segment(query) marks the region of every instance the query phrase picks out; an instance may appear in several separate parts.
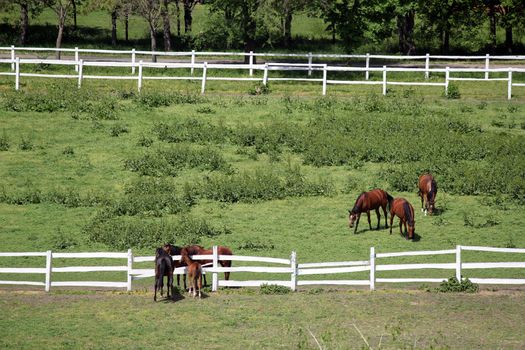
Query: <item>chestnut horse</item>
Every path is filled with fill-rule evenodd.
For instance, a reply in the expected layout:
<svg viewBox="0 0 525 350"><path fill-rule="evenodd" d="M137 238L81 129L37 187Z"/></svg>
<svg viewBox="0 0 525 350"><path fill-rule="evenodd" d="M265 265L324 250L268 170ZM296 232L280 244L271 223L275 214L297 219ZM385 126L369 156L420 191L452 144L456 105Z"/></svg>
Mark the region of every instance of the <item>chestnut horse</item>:
<svg viewBox="0 0 525 350"><path fill-rule="evenodd" d="M213 255L213 249L205 249L201 246L197 245L192 245L184 247L179 247L169 244L165 244L163 248L166 251L171 255L182 255L183 252L190 256L195 255ZM221 255L233 255L233 254L230 248L223 246L218 246L218 254ZM218 260L219 264L223 267L232 267L232 260ZM175 261L175 267L188 266L182 261ZM202 265L206 265L212 263L212 260L201 260L200 263ZM229 278L229 272L225 272L224 275L226 280L230 279ZM186 290L186 280L183 276L184 287ZM180 287L179 275L177 275L177 283ZM204 285L207 285L206 277L204 274Z"/></svg>
<svg viewBox="0 0 525 350"><path fill-rule="evenodd" d="M173 286L173 261L170 255L162 248L156 248L155 265L155 286L154 301L158 300L157 299L157 290L160 289L161 296L163 296L163 281L165 275L168 282L167 297L170 298L170 293Z"/></svg>
<svg viewBox="0 0 525 350"><path fill-rule="evenodd" d="M375 189L370 191L361 193L358 197L354 205L353 209L349 210L349 227L351 228L355 225L354 234L356 233L360 217L362 212L366 212L370 229L372 229L370 217L370 210L375 210L378 219L377 230L380 226L380 215L379 208L382 208L385 218L385 227L388 228L387 219L387 205L394 199L386 191L379 189Z"/></svg>
<svg viewBox="0 0 525 350"><path fill-rule="evenodd" d="M408 239L414 239L415 221L414 210L412 206L406 199L402 198L395 198L392 202L390 208L390 235L392 232L392 226L394 218L394 215L399 217L399 222L400 234ZM404 225L405 231L405 236L402 230L402 225ZM407 230L407 223L408 225L408 233Z"/></svg>
<svg viewBox="0 0 525 350"><path fill-rule="evenodd" d="M182 249L181 256L181 261L188 266L187 271L190 286L188 292L194 297L199 296L197 297L201 298L202 280L202 268L201 264L191 259L188 254L188 250Z"/></svg>
<svg viewBox="0 0 525 350"><path fill-rule="evenodd" d="M424 174L419 177L418 185L419 189L418 194L421 198L421 210L424 211L426 217L428 211L431 216L435 207L435 201L437 193L437 185L435 180L431 174Z"/></svg>

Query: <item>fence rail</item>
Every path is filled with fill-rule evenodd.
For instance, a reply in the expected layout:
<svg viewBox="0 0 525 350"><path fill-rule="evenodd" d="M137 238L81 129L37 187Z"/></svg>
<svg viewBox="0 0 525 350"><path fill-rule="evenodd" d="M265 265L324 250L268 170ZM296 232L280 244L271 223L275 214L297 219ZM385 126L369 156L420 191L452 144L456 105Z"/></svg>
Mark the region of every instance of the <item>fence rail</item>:
<svg viewBox="0 0 525 350"><path fill-rule="evenodd" d="M446 250L385 253L375 253L375 247L370 248L370 260L310 263L298 264L296 253L292 252L289 259L232 255L219 255L216 245L213 249L213 255L194 255L191 259L213 261L203 266L204 273L213 274L212 290L216 291L219 287L257 287L263 284L277 284L296 290L297 286L324 285L369 286L372 291L377 283L439 283L448 278L376 278L376 271L437 270L454 270L457 279L461 280L463 270L486 269L525 269L525 262L466 262L462 260L462 251L474 251L525 254L525 249L464 246L458 246L454 249ZM97 252L93 253L72 253L32 252L0 253L0 257L46 257L46 266L29 268L0 268L0 274L36 274L45 275L45 281L16 281L0 280L0 284L43 286L47 292L52 287L61 287L66 286L85 287L124 288L130 291L134 280L153 277L155 273L153 268L133 268L134 263L154 262L155 256L134 256L131 249L126 253ZM126 281L52 281L54 273L85 273L87 272L125 272L127 277ZM92 259L126 259L127 264L111 266L77 266L53 267L52 259L75 259L73 258ZM447 263L429 263L377 264L378 260L387 260L388 258L439 255L455 255L455 261ZM270 274L289 275L287 279L269 280L219 280L219 272L244 272L254 274ZM472 277L470 281L480 284L503 284L516 285L525 284L525 278L480 278ZM346 275L358 272L368 272L369 279L337 279L309 280L304 276L317 275L327 276L341 274ZM246 266L223 267L218 263L225 260L244 262L272 264L282 266ZM186 270L185 266L174 270L174 274L184 274ZM180 256L174 256L174 260L180 260Z"/></svg>
<svg viewBox="0 0 525 350"><path fill-rule="evenodd" d="M450 81L507 81L507 99L512 99L512 89L516 87L525 87L525 83L518 83L512 75L525 73L525 56L449 56L437 55L411 56L365 55L307 54L292 54L221 52L158 52L133 50L129 51L107 50L39 48L20 48L13 46L9 47L0 47L0 51L10 51L10 58L0 58L0 63L7 63L11 65L11 72L0 72L0 75L15 77L15 89L20 90L20 79L25 77L77 79L79 89L84 79L96 79L137 80L137 91L141 91L144 80L201 80L201 94L205 93L206 81L259 81L265 85L270 81L309 82L322 84L322 96L327 94L327 85L381 85L383 95L387 95L387 86L436 86L445 88L443 93L447 94ZM33 64L61 65L74 67L75 74L21 73L21 65ZM430 68L430 59L437 60L484 60L484 68L452 67ZM73 52L75 58L66 60L17 57L16 53L32 51ZM370 59L424 61L423 67L406 67L370 66ZM88 75L83 73L83 67L131 68L131 75ZM366 59L365 67L340 66L326 63L313 63L314 58ZM248 64L229 63L197 62L195 56L218 57L237 56L248 57ZM148 76L144 74L144 68L163 69L189 69L189 75L177 76ZM176 57L190 56L190 62L149 62L137 59L137 55ZM424 73L425 81L395 81L387 79L388 73L400 73ZM249 77L231 77L208 76L209 69L218 70L244 70L249 72ZM266 62L262 64L255 64L254 58L258 56L268 58L307 58L309 63L281 62ZM308 75L304 78L280 77L269 77L270 71L307 71ZM81 54L96 53L131 55L130 59L119 60L113 57L101 59L91 58L80 59ZM334 79L333 75L344 72L364 73L364 80L354 80ZM495 60L516 61L521 63L515 67L511 64L505 68L490 68L490 59ZM440 82L428 82L431 73L444 74L444 80ZM464 73L478 73L485 75L481 78L456 76ZM382 73L382 80L370 80L370 73ZM322 78L311 78L312 72L322 71ZM254 71L263 71L263 78L253 77ZM491 73L506 73L505 77L490 77ZM195 69L202 70L202 76L195 76Z"/></svg>

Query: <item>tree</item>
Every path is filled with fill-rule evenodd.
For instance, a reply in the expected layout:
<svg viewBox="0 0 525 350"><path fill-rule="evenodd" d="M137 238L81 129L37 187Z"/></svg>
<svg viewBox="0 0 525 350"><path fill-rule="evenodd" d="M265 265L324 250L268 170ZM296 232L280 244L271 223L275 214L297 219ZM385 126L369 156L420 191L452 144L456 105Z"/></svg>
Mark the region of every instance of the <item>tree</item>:
<svg viewBox="0 0 525 350"><path fill-rule="evenodd" d="M292 37L292 24L293 14L305 8L307 4L307 0L271 0L271 6L277 13L281 19L281 26L283 42L285 47L289 47L291 45Z"/></svg>
<svg viewBox="0 0 525 350"><path fill-rule="evenodd" d="M161 17L162 15L163 23L163 28L164 50L166 51L171 51L171 30L170 23L169 6L170 0L162 0Z"/></svg>
<svg viewBox="0 0 525 350"><path fill-rule="evenodd" d="M72 2L69 0L41 0L43 4L53 10L57 16L57 21L58 31L56 41L56 48L60 50L63 38L66 19L69 12L72 6ZM61 51L56 51L56 58L60 59L61 55Z"/></svg>
<svg viewBox="0 0 525 350"><path fill-rule="evenodd" d="M116 47L117 43L117 20L122 9L127 2L124 0L92 0L87 3L86 8L89 10L103 10L109 12L111 16L111 44Z"/></svg>
<svg viewBox="0 0 525 350"><path fill-rule="evenodd" d="M185 33L187 34L191 32L192 28L193 19L192 14L196 4L200 2L199 0L182 0L184 11L184 25Z"/></svg>
<svg viewBox="0 0 525 350"><path fill-rule="evenodd" d="M134 8L137 14L141 16L147 21L150 33L151 51L157 51L156 34L159 27L159 20L161 16L162 10L160 0L133 0ZM155 62L157 57L154 54L151 59Z"/></svg>
<svg viewBox="0 0 525 350"><path fill-rule="evenodd" d="M450 49L450 39L452 27L457 30L463 25L468 24L474 20L473 0L448 0L444 1L440 0L421 0L419 6L420 12L423 16L424 21L423 26L430 28L435 28L440 39L442 52L448 53Z"/></svg>
<svg viewBox="0 0 525 350"><path fill-rule="evenodd" d="M0 8L7 12L12 12L17 11L16 8L19 7L20 19L20 33L18 41L19 45L25 45L27 42L29 34L29 15L31 14L34 16L39 14L42 10L42 3L38 0L0 0Z"/></svg>

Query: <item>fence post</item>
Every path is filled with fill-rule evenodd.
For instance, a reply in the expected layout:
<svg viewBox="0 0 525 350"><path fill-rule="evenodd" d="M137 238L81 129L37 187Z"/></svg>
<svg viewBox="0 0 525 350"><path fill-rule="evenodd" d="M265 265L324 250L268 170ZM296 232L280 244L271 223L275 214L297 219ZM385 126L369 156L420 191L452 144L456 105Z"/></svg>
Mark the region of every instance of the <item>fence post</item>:
<svg viewBox="0 0 525 350"><path fill-rule="evenodd" d="M132 280L133 258L132 249L128 249L127 264L127 290L128 292L132 290Z"/></svg>
<svg viewBox="0 0 525 350"><path fill-rule="evenodd" d="M312 74L312 54L310 51L308 54L308 76L311 76Z"/></svg>
<svg viewBox="0 0 525 350"><path fill-rule="evenodd" d="M20 86L20 59L18 56L15 61L15 90L19 90Z"/></svg>
<svg viewBox="0 0 525 350"><path fill-rule="evenodd" d="M14 71L15 69L15 47L13 44L11 47L11 62L12 60L11 66L11 70Z"/></svg>
<svg viewBox="0 0 525 350"><path fill-rule="evenodd" d="M75 47L75 62L77 62L78 64L79 58L79 54L78 47ZM78 72L79 70L79 66L77 65L79 64L75 65L75 71Z"/></svg>
<svg viewBox="0 0 525 350"><path fill-rule="evenodd" d="M195 57L195 50L192 50L191 59L191 74L193 77L194 73Z"/></svg>
<svg viewBox="0 0 525 350"><path fill-rule="evenodd" d="M136 58L135 48L133 48L132 51L131 61L132 65L132 73L134 76L135 72L135 68Z"/></svg>
<svg viewBox="0 0 525 350"><path fill-rule="evenodd" d="M203 67L202 85L201 86L201 94L203 94L205 93L205 89L207 73L207 62L204 62Z"/></svg>
<svg viewBox="0 0 525 350"><path fill-rule="evenodd" d="M326 95L327 83L327 65L325 64L323 68L323 78L322 95L324 96Z"/></svg>
<svg viewBox="0 0 525 350"><path fill-rule="evenodd" d="M375 259L376 255L375 254L375 247L371 247L370 250L370 290L375 290L375 269L376 271L375 263Z"/></svg>
<svg viewBox="0 0 525 350"><path fill-rule="evenodd" d="M215 244L213 247L213 266L214 270L218 268L219 264L218 263L218 248ZM212 277L212 291L215 292L218 290L218 274L217 272L213 272Z"/></svg>
<svg viewBox="0 0 525 350"><path fill-rule="evenodd" d="M450 74L449 67L446 67L445 78L445 96L448 96L448 92L449 82Z"/></svg>
<svg viewBox="0 0 525 350"><path fill-rule="evenodd" d="M485 63L485 79L488 80L489 78L489 71L488 73L489 65L489 59L490 55L488 54L486 54Z"/></svg>
<svg viewBox="0 0 525 350"><path fill-rule="evenodd" d="M370 55L368 52L366 55L366 63L365 63L366 65L365 80L369 80L369 69L370 59Z"/></svg>
<svg viewBox="0 0 525 350"><path fill-rule="evenodd" d="M387 91L387 73L386 66L383 66L383 95L386 95Z"/></svg>
<svg viewBox="0 0 525 350"><path fill-rule="evenodd" d="M290 259L292 272L291 275L291 285L290 287L292 291L296 291L297 287L297 272L298 274L297 267L297 261L296 252L294 251L292 251Z"/></svg>
<svg viewBox="0 0 525 350"><path fill-rule="evenodd" d="M512 94L512 68L509 67L508 76L508 97L507 95L508 100L511 100Z"/></svg>
<svg viewBox="0 0 525 350"><path fill-rule="evenodd" d="M83 59L79 60L78 69L78 87L80 90L83 77Z"/></svg>
<svg viewBox="0 0 525 350"><path fill-rule="evenodd" d="M263 76L263 85L266 86L268 82L268 63L265 63L265 66Z"/></svg>
<svg viewBox="0 0 525 350"><path fill-rule="evenodd" d="M425 63L425 79L429 79L429 59L430 61L429 53L426 54Z"/></svg>
<svg viewBox="0 0 525 350"><path fill-rule="evenodd" d="M456 278L460 283L461 281L461 269L462 265L461 260L461 247L462 246L458 245L456 247Z"/></svg>
<svg viewBox="0 0 525 350"><path fill-rule="evenodd" d="M52 251L50 250L49 249L46 253L46 260L45 287L45 291L48 292L50 291L51 283L52 260Z"/></svg>
<svg viewBox="0 0 525 350"><path fill-rule="evenodd" d="M142 81L143 69L142 64L143 66L143 62L141 59L139 62L138 79L138 92L140 93L142 86Z"/></svg>
<svg viewBox="0 0 525 350"><path fill-rule="evenodd" d="M253 76L253 51L250 51L249 54L249 67L250 65L249 74L251 76Z"/></svg>

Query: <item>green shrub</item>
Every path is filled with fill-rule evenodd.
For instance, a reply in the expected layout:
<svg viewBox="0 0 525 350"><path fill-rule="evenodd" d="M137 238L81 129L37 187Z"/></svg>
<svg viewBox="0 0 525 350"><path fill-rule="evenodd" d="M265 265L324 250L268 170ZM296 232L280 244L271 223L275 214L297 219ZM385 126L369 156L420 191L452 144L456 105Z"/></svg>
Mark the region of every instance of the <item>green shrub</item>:
<svg viewBox="0 0 525 350"><path fill-rule="evenodd" d="M122 124L118 123L113 125L110 127L110 135L113 137L117 137L124 133L128 133L129 132L129 128Z"/></svg>
<svg viewBox="0 0 525 350"><path fill-rule="evenodd" d="M445 96L446 98L451 99L459 99L461 95L460 92L459 88L456 84L450 83L449 82L448 89L448 90Z"/></svg>
<svg viewBox="0 0 525 350"><path fill-rule="evenodd" d="M34 145L33 141L31 137L28 137L22 136L20 142L18 146L20 150L24 151L28 151L33 150L34 146Z"/></svg>
<svg viewBox="0 0 525 350"><path fill-rule="evenodd" d="M479 285L471 282L468 278L462 279L460 283L456 277L451 277L447 281L443 281L440 285L435 291L446 293L456 292L473 293L477 293L479 290Z"/></svg>
<svg viewBox="0 0 525 350"><path fill-rule="evenodd" d="M2 135L1 137L0 135L0 151L8 151L10 147L10 141L8 137L7 136L5 129L4 128Z"/></svg>
<svg viewBox="0 0 525 350"><path fill-rule="evenodd" d="M289 294L292 290L288 287L272 284L262 284L260 287L260 291L259 289L260 294L269 295L282 295Z"/></svg>
<svg viewBox="0 0 525 350"><path fill-rule="evenodd" d="M265 85L265 84L258 82L260 83L257 83L248 90L248 93L251 95L265 95L270 93L270 88L268 84Z"/></svg>

